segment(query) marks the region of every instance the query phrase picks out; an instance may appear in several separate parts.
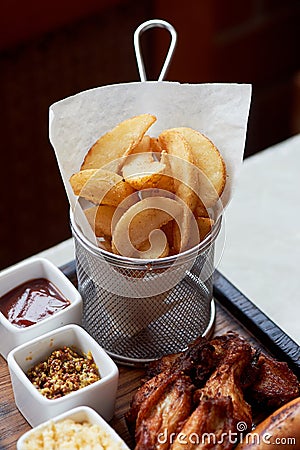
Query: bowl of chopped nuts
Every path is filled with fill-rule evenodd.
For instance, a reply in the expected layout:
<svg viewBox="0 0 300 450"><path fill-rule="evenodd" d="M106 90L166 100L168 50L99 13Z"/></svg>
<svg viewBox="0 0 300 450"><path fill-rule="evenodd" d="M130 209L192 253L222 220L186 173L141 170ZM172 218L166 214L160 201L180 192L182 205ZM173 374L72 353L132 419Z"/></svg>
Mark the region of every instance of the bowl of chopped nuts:
<svg viewBox="0 0 300 450"><path fill-rule="evenodd" d="M107 420L111 420L113 415L118 383L118 369L114 362L93 338L80 326L71 324L45 334L17 347L10 352L7 358L16 405L31 426L36 426L45 421L70 409L83 405L91 407Z"/></svg>
<svg viewBox="0 0 300 450"><path fill-rule="evenodd" d="M22 435L17 442L17 450L30 450L38 448L55 448L61 448L73 450L79 448L82 450L98 449L117 450L129 450L129 448L120 437L99 414L89 407L83 406L70 410L43 423Z"/></svg>

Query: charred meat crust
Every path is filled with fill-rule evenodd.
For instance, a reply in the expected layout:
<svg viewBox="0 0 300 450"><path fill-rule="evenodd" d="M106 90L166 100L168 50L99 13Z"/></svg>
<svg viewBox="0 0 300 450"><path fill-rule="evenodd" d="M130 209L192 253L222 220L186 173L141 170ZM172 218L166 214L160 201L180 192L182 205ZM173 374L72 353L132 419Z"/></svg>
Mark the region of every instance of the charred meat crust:
<svg viewBox="0 0 300 450"><path fill-rule="evenodd" d="M140 387L132 399L131 406L125 418L129 429L135 438L136 444L135 450L154 450L202 449L211 448L207 442L194 445L185 444L183 448L176 436L186 433L225 433L230 430L236 433L238 421L245 422L248 432L252 428L252 406L261 405L265 408L276 408L299 395L299 382L287 365L263 354L234 332L229 332L210 341L202 337L197 339L184 351L177 354L167 355L150 365ZM158 434L166 431L176 437L171 442L159 443L157 440ZM223 442L221 447L230 450L234 444L230 442Z"/></svg>

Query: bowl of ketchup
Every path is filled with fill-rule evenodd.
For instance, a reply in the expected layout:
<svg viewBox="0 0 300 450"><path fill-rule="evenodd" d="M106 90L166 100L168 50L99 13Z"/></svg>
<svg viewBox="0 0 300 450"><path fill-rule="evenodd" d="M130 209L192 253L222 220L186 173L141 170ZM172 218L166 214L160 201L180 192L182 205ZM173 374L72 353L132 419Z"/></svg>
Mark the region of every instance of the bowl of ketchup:
<svg viewBox="0 0 300 450"><path fill-rule="evenodd" d="M0 275L0 353L6 359L9 352L14 348L49 331L71 323L80 324L82 315L82 302L81 295L67 277L51 262L43 258L36 258L31 260L23 262L4 271Z"/></svg>

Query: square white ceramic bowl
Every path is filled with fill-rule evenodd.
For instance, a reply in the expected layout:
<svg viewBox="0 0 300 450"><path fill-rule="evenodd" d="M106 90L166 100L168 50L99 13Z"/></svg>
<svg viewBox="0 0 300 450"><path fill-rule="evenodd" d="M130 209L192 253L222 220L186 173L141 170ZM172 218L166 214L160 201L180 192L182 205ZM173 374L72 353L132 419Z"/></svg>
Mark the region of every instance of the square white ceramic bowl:
<svg viewBox="0 0 300 450"><path fill-rule="evenodd" d="M67 277L52 263L46 259L42 258L37 258L20 263L0 273L0 297L19 285L29 280L36 278L45 278L52 282L65 297L70 301L70 305L55 314L28 327L20 328L14 325L0 312L0 354L6 359L9 352L14 348L45 333L71 323L81 324L82 314L82 300L81 296L77 290Z"/></svg>
<svg viewBox="0 0 300 450"><path fill-rule="evenodd" d="M75 421L80 423L85 422L98 425L106 434L111 440L111 443L118 445L118 450L129 450L129 448L124 442L121 438L109 425L103 418L92 409L83 405L82 407L78 407L68 411L52 419L52 422L56 423L62 420L67 419L71 419ZM25 441L33 435L33 434L49 425L50 421L49 420L30 430L20 437L17 443L17 450L25 450Z"/></svg>
<svg viewBox="0 0 300 450"><path fill-rule="evenodd" d="M8 356L8 363L16 405L31 426L35 426L49 419L70 409L85 405L94 409L108 421L113 417L119 374L118 369L115 363L92 337L79 325L67 325L24 344L11 351ZM47 359L51 352L65 346L74 347L83 353L91 352L100 374L101 379L83 388L56 399L48 399L37 390L26 375L29 369L38 363Z"/></svg>

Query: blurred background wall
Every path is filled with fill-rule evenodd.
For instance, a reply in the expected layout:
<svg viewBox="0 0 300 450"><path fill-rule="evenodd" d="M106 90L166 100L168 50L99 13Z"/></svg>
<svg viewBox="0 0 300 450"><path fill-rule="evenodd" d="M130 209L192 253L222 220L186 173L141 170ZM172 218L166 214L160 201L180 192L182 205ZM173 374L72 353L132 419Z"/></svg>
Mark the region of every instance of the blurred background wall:
<svg viewBox="0 0 300 450"><path fill-rule="evenodd" d="M6 0L2 5L0 20L0 83L1 117L0 125L2 169L0 255L0 269L59 242L71 236L68 220L68 205L53 151L48 138L48 109L52 103L83 90L103 85L139 80L132 41L134 31L139 24L151 18L161 18L171 22L178 32L178 43L167 79L184 82L248 82L253 84L253 95L245 153L246 157L282 140L300 131L300 63L299 42L300 0L184 0L145 0L141 2L134 0L86 0L82 2L71 0L49 2ZM168 44L168 33L164 30L149 30L142 40L149 79L156 79Z"/></svg>

